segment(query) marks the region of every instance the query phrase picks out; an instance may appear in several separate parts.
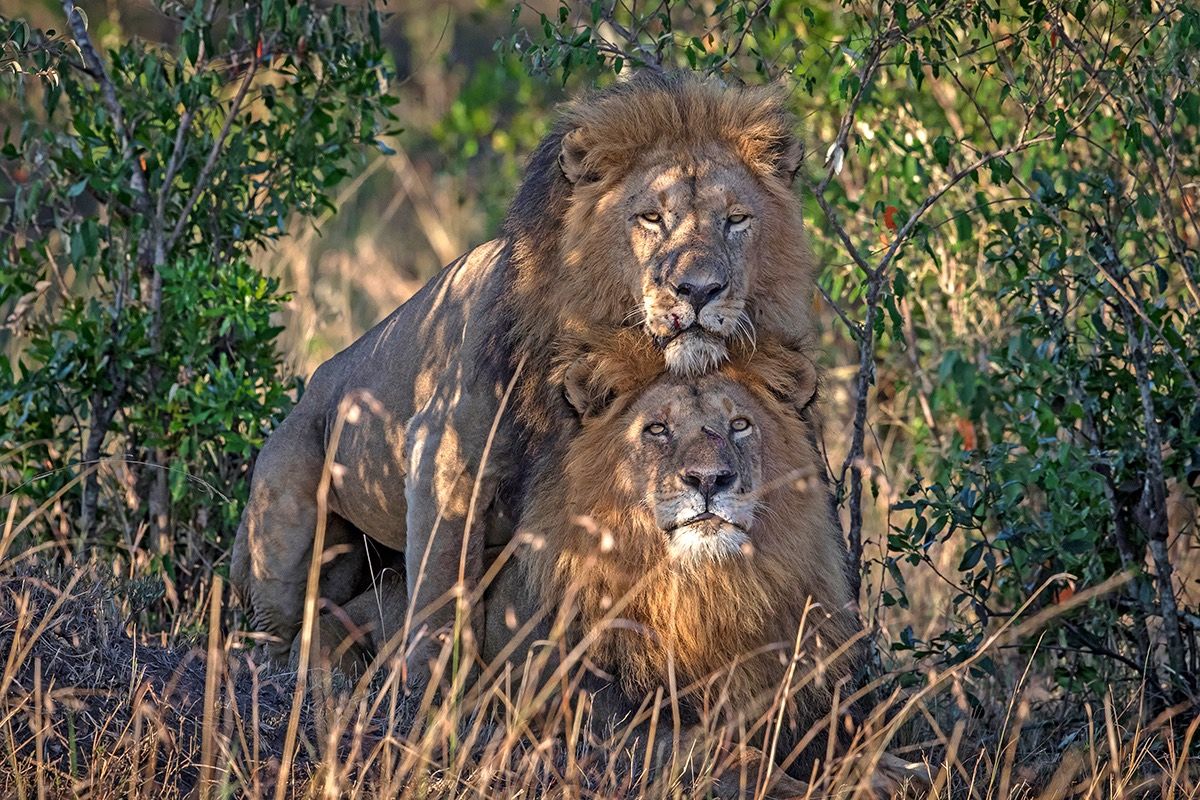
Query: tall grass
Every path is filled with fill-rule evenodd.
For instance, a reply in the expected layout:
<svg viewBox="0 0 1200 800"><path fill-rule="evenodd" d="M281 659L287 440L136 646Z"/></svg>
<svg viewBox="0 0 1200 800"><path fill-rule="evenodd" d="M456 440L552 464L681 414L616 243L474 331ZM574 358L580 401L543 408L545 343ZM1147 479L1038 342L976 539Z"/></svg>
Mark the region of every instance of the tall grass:
<svg viewBox="0 0 1200 800"><path fill-rule="evenodd" d="M471 688L462 683L466 670L452 670L449 642L439 664L458 691L407 693L398 646L357 683L315 664L303 677L262 662L253 635L242 632L219 576L188 614L207 623L207 634L149 634L139 631L127 584L96 559L64 568L12 550L15 533L30 521L11 499L4 513L0 583L0 797L380 797L702 797L717 777L751 797L766 797L777 769L741 750L738 733L712 713L691 733L675 715L680 698L665 690L646 700L637 716L612 725L593 724L578 686L586 665L573 657L547 682L518 677L540 674L535 655L515 667L489 671ZM936 798L1200 798L1200 766L1194 757L1199 719L1181 727L1179 709L1146 720L1138 704L1119 706L1112 695L1095 707L1070 708L1044 703L1044 683L1010 645L1034 640L1060 613L1116 587L1110 582L997 628L978 655L904 691L874 687L877 701L847 753L818 768L808 796L870 797L880 761L895 756L926 765L934 783L912 795ZM986 657L1005 663L1017 675L1010 688L982 683L975 666ZM672 748L650 752L644 746L648 729L679 731ZM781 711L778 701L744 726L769 729ZM990 693L982 706L967 704L967 690ZM461 655L472 659L471 640L463 640Z"/></svg>

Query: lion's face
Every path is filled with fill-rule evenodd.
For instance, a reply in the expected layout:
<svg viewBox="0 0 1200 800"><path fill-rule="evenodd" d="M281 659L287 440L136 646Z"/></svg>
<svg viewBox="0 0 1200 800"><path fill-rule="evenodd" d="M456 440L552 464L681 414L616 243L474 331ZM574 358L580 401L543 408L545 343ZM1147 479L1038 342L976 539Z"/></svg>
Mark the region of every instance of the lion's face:
<svg viewBox="0 0 1200 800"><path fill-rule="evenodd" d="M602 309L625 324L638 323L663 353L668 370L684 376L708 373L727 360L730 344L738 337L754 340L756 322L774 326L799 314L791 305L803 309L813 269L803 237L798 202L790 187L803 150L787 129L773 126L702 136L696 130L702 120L681 118L649 125L659 131L643 149L619 148L610 141L616 133L600 123L582 125L562 137L558 166L572 188L563 234L563 264L568 284L578 297L587 292L592 303L581 313L588 315ZM724 91L709 98L714 114L730 116L730 129L738 129L724 103L741 95ZM669 117L673 102L662 98L661 105L640 107L637 111ZM785 284L797 290L780 298L773 293ZM697 111L683 101L681 116ZM573 277L595 276L590 286Z"/></svg>
<svg viewBox="0 0 1200 800"><path fill-rule="evenodd" d="M699 374L710 370L726 358L726 339L737 334L752 335L746 309L747 287L753 284L755 241L760 231L758 221L762 213L762 193L746 167L715 145L706 157L682 162L669 152L650 157L622 183L616 210L624 224L625 252L613 255L621 258L631 295L640 299L640 315L647 333L662 347L669 369L678 374Z"/></svg>
<svg viewBox="0 0 1200 800"><path fill-rule="evenodd" d="M623 477L631 505L651 510L654 525L671 559L683 563L737 556L748 552L755 515L759 511L762 476L763 425L769 423L762 405L742 386L723 375L715 374L689 382L667 377L655 383L631 404L614 427L622 438L617 452L624 454L613 473Z"/></svg>

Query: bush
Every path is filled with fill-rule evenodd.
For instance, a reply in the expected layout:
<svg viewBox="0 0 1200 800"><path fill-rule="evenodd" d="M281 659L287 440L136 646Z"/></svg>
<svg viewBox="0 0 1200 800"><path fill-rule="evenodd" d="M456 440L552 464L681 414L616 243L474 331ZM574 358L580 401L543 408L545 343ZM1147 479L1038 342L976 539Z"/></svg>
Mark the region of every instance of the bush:
<svg viewBox="0 0 1200 800"><path fill-rule="evenodd" d="M67 33L31 31L24 22L0 20L9 75L0 84L0 101L14 110L16 122L6 127L0 157L13 181L0 185L0 308L8 307L9 357L0 363L0 439L6 486L36 503L51 499L25 532L31 542L58 542L68 555L82 546L121 549L133 560L145 535L153 558L133 568L164 573L169 583L187 573L206 573L231 543L254 454L270 427L290 407L271 318L285 299L276 280L258 273L249 258L283 233L287 222L331 208L330 194L392 117L376 12L280 2L182 11L174 48L130 40L101 57L92 46L83 12L75 10Z"/></svg>

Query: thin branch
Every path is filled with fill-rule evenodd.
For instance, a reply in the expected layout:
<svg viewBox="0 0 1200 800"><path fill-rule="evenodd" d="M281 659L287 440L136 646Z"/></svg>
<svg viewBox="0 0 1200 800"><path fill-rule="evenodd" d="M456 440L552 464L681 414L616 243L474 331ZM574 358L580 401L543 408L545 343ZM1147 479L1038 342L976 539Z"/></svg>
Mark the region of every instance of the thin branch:
<svg viewBox="0 0 1200 800"><path fill-rule="evenodd" d="M198 198L205 190L213 169L226 139L259 66L258 56L252 56L249 66L237 91L221 129L215 140L189 198L181 211L171 235L167 241L164 249L171 250L180 238ZM269 52L269 46L264 44L264 52Z"/></svg>
<svg viewBox="0 0 1200 800"><path fill-rule="evenodd" d="M838 481L843 484L849 472L849 506L850 526L847 537L852 563L860 564L862 553L862 469L859 464L864 452L869 390L875 379L874 351L875 345L875 322L888 269L924 214L952 188L968 176L992 162L1039 143L1053 139L1053 134L1045 134L1029 139L1022 137L1016 144L988 153L955 173L919 205L899 229L877 267L864 266L867 277L866 313L859 339L859 365L855 383L855 407L851 442ZM862 266L861 256L855 251L851 253ZM845 242L848 238L843 230L839 234Z"/></svg>
<svg viewBox="0 0 1200 800"><path fill-rule="evenodd" d="M1158 579L1158 600L1171 668L1177 678L1192 683L1192 678L1187 674L1179 611L1174 594L1173 565L1166 544L1169 532L1165 471L1162 454L1163 445L1151 387L1152 383L1146 355L1149 344L1144 326L1140 332L1136 330L1127 304L1122 304L1121 309L1124 320L1143 412L1144 434L1144 450L1147 466L1143 476L1137 508L1138 522L1146 532Z"/></svg>
<svg viewBox="0 0 1200 800"><path fill-rule="evenodd" d="M829 203L824 194L824 190L820 185L814 187L805 179L801 177L802 184L812 195L817 202L826 218L827 223L833 230L856 265L866 273L871 274L872 268L848 234L841 222L836 211Z"/></svg>
<svg viewBox="0 0 1200 800"><path fill-rule="evenodd" d="M87 67L98 83L104 105L110 115L122 149L122 156L132 169L130 181L140 212L149 213L150 202L145 177L136 158L125 124L123 111L117 99L115 87L88 34L84 16L77 9L73 0L63 0L62 4L69 28Z"/></svg>
<svg viewBox="0 0 1200 800"><path fill-rule="evenodd" d="M860 332L859 325L849 318L845 312L840 306L829 294L824 288L818 285L818 290L823 299L850 331L853 336L857 337Z"/></svg>
<svg viewBox="0 0 1200 800"><path fill-rule="evenodd" d="M186 137L194 117L194 109L187 109L181 118L173 148L158 196L155 214L156 235L156 263L162 264L165 260L165 252L166 248L163 239L166 202L170 193L170 189L181 162L186 145Z"/></svg>

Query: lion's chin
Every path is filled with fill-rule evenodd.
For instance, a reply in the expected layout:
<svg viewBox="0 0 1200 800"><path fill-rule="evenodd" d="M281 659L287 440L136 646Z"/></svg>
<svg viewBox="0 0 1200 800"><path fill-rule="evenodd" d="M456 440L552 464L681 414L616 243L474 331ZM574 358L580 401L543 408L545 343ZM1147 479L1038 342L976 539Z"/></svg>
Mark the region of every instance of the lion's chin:
<svg viewBox="0 0 1200 800"><path fill-rule="evenodd" d="M665 344L663 351L665 363L670 372L677 375L687 377L702 375L712 371L725 361L729 353L724 340L703 330L690 329L681 333Z"/></svg>
<svg viewBox="0 0 1200 800"><path fill-rule="evenodd" d="M672 560L683 565L695 565L748 555L750 549L749 538L745 530L731 523L718 519L706 519L675 528L669 535L668 551Z"/></svg>

